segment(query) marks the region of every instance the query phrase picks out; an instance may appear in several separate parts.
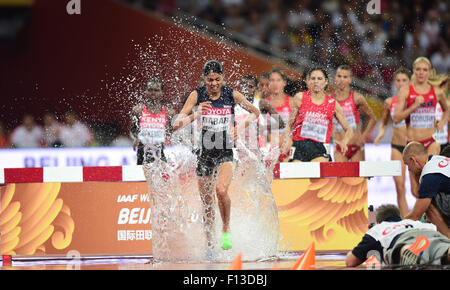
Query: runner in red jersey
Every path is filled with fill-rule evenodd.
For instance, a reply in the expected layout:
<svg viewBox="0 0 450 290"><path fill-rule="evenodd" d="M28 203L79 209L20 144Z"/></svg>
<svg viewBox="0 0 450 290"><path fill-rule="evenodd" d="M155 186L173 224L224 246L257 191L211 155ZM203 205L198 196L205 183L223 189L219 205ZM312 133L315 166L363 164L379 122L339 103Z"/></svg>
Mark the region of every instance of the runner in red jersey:
<svg viewBox="0 0 450 290"><path fill-rule="evenodd" d="M352 80L352 75L350 67L346 65L338 66L335 77L336 88L332 96L338 101L343 111L344 115L353 131L353 137L349 142L347 152L344 154L337 143L334 153L335 161L341 162L350 161L361 161L365 160L364 151L364 145L368 136L374 127L376 122L375 115L368 105L367 102L363 96L357 92L353 91L350 87ZM343 139L345 135L344 131L338 123L336 119L334 119L334 126L333 139L338 141ZM361 128L360 119L360 112L368 117L368 122L364 129Z"/></svg>
<svg viewBox="0 0 450 290"><path fill-rule="evenodd" d="M164 85L162 81L158 79L151 79L147 81L145 93L145 98L143 102L137 105L132 109L131 124L131 128L130 133L134 140L133 150L137 150L137 164L142 165L145 161L146 163L155 161L155 157L165 161L164 150L164 146L168 139L166 133L172 131L170 127L170 121L175 114L173 109L163 106L163 93ZM146 145L149 150L145 150Z"/></svg>
<svg viewBox="0 0 450 290"><path fill-rule="evenodd" d="M287 136L291 136L292 131L292 147L291 160L299 162L307 162L311 161L322 162L330 161L329 151L327 150L331 137L333 125L333 117L336 117L339 123L345 129L345 137L341 140L336 142L342 147L344 154L347 149L347 144L352 136L352 131L348 123L343 114L342 108L334 99L325 94L325 88L328 83L328 77L326 71L320 68L312 68L308 75L309 79L308 84L310 91L297 93L294 98L292 109L286 131ZM286 139L281 153L287 153L291 147L289 141Z"/></svg>
<svg viewBox="0 0 450 290"><path fill-rule="evenodd" d="M291 109L291 105L293 98L286 94L284 90L286 86L287 82L287 78L282 70L276 69L272 69L269 73L269 88L270 94L267 99L272 106L278 111L279 116L268 116L268 141L272 144L276 146L281 146L284 136L285 128L280 128L279 124L282 124L273 118L280 117L284 123L287 123Z"/></svg>
<svg viewBox="0 0 450 290"><path fill-rule="evenodd" d="M400 122L406 118L408 142L413 141L421 142L427 149L429 154L436 155L440 153L440 144L433 139L436 129L443 130L443 126L447 124L448 120L448 109L444 93L439 87L435 87L429 84L430 79L435 76L431 63L426 57L418 57L413 64L413 76L410 86L405 86L400 89L394 115L394 122ZM418 197L418 182L419 176L415 176L413 172L408 172L413 176L411 190L414 196ZM440 121L436 123L435 114L437 102L441 105L443 114Z"/></svg>
<svg viewBox="0 0 450 290"><path fill-rule="evenodd" d="M408 205L406 200L405 179L405 173L406 167L403 161L402 154L406 144L406 122L404 120L398 123L393 123L393 130L391 140L391 160L400 160L402 167L402 176L393 176L397 194L397 202L402 218L408 213ZM398 97L394 96L386 99L384 108L381 119L381 126L378 134L374 141L374 145L378 145L385 133L385 129L390 119L393 119L395 107ZM403 86L409 86L411 73L407 68L400 68L394 72L394 84L398 91Z"/></svg>

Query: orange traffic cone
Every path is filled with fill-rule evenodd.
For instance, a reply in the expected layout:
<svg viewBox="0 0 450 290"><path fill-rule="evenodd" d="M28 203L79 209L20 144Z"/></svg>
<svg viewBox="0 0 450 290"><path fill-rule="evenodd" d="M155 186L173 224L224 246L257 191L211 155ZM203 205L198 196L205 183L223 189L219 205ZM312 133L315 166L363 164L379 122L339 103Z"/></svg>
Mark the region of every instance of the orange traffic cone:
<svg viewBox="0 0 450 290"><path fill-rule="evenodd" d="M242 270L242 253L239 253L236 257L230 264L227 269L228 270Z"/></svg>
<svg viewBox="0 0 450 290"><path fill-rule="evenodd" d="M305 255L306 251L300 256L300 257L296 263L295 263L291 269L292 270L297 270L298 267L302 261Z"/></svg>
<svg viewBox="0 0 450 290"><path fill-rule="evenodd" d="M315 270L315 248L314 241L306 250L302 255L297 262L293 267L292 270Z"/></svg>

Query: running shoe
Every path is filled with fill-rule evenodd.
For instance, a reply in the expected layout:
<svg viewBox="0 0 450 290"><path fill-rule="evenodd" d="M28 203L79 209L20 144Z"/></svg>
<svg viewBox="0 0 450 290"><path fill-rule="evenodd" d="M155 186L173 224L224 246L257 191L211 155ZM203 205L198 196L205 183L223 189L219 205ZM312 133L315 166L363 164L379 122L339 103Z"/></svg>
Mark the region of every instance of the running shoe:
<svg viewBox="0 0 450 290"><path fill-rule="evenodd" d="M429 244L429 240L426 237L422 236L418 236L415 241L413 245L408 248L403 252L400 263L402 265L414 265L419 264L421 258L424 251L428 248Z"/></svg>
<svg viewBox="0 0 450 290"><path fill-rule="evenodd" d="M232 246L230 234L225 232L224 234L223 232L222 239L222 249L227 250L232 248Z"/></svg>

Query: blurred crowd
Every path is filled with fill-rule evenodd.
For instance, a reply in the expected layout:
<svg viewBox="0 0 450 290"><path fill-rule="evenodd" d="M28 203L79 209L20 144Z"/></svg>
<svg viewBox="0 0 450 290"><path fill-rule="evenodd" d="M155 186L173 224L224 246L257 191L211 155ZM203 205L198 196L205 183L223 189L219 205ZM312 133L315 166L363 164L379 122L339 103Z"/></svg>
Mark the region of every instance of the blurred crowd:
<svg viewBox="0 0 450 290"><path fill-rule="evenodd" d="M76 112L72 111L65 112L60 122L55 113L48 111L42 117L38 119L31 114L25 113L21 123L8 133L4 125L0 120L0 148L19 148L60 147L83 147L106 146L132 146L132 140L123 134L119 124L90 124L81 120Z"/></svg>
<svg viewBox="0 0 450 290"><path fill-rule="evenodd" d="M412 61L419 56L427 56L432 62L438 73L448 73L450 69L450 52L448 46L450 39L450 29L445 29L450 23L450 15L448 11L450 4L447 0L410 0L400 1L378 0L371 1L367 0L325 0L321 1L301 0L281 1L277 0L121 0L168 15L174 15L180 11L225 28L233 33L243 35L247 39L257 40L288 57L309 59L328 68L334 68L342 64L350 65L355 76L371 83L390 86L393 72L400 66L411 67ZM373 5L367 9L370 1Z"/></svg>

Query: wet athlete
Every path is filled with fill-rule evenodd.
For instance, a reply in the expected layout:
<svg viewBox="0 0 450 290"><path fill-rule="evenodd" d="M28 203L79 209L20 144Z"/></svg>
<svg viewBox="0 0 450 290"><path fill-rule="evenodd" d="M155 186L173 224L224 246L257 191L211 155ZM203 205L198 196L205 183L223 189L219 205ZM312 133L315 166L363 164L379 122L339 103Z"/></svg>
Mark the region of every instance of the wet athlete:
<svg viewBox="0 0 450 290"><path fill-rule="evenodd" d="M223 223L222 248L226 250L232 247L231 238L229 231L231 201L228 195L228 190L233 174L233 147L238 135L250 124L259 117L259 110L253 105L239 92L229 87L224 85L224 74L222 66L218 61L212 60L204 64L203 73L205 85L191 92L180 113L174 121L174 130L178 130L197 119L201 120L201 147L197 155L197 168L198 182L200 193L204 208L204 220L207 242L209 249L213 248L212 239L212 228L215 219L214 212L214 190L216 193L220 213ZM245 121L235 127L234 122L234 105L239 105L250 113ZM194 110L195 106L199 108Z"/></svg>
<svg viewBox="0 0 450 290"><path fill-rule="evenodd" d="M164 82L156 78L152 78L147 81L146 85L144 101L133 108L131 116L131 128L130 133L134 140L133 149L137 151L137 164L140 165L146 163L155 161L155 158L159 158L165 161L164 146L168 139L166 135L172 131L170 124L174 113L173 109L163 105L167 102L163 99Z"/></svg>

